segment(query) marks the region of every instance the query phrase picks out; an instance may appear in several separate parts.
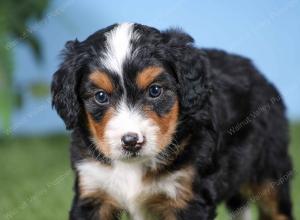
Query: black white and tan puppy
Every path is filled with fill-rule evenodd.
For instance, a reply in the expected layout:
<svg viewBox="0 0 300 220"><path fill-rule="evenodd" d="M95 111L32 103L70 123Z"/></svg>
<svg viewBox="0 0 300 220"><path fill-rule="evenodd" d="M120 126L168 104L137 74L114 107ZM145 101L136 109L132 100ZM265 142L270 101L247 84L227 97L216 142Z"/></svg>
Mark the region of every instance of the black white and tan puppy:
<svg viewBox="0 0 300 220"><path fill-rule="evenodd" d="M76 178L74 187L75 195L70 213L70 220L114 220L120 218L121 213L125 212L134 220L160 219L165 220L210 220L216 218L216 206L224 201L235 219L251 219L247 210L248 201L255 201L259 209L260 219L285 220L292 219L292 213L289 184L292 173L292 167L288 152L288 125L285 115L285 107L279 94L272 84L266 80L248 59L218 50L197 48L193 43L192 37L178 29L162 31L143 25L130 23L114 24L98 31L81 42L77 40L67 42L66 47L63 52L64 60L59 69L54 75L52 85L53 105L66 124L67 129L72 130L71 159Z"/></svg>

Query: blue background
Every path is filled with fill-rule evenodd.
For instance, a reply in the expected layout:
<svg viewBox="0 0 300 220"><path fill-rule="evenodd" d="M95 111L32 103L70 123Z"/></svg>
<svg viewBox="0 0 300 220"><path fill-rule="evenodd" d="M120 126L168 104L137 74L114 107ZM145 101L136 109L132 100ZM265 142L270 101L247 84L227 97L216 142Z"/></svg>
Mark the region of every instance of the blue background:
<svg viewBox="0 0 300 220"><path fill-rule="evenodd" d="M40 38L43 46L44 60L41 64L37 63L28 47L19 42L14 49L16 65L15 70L16 84L18 88L24 89L28 83L38 79L50 83L52 76L60 62L58 54L63 47L65 42L77 38L82 41L89 35L97 30L117 22L127 21L141 23L163 29L170 27L181 27L195 38L197 47L212 47L224 49L228 51L250 57L261 71L275 84L283 95L288 108L288 117L294 120L300 119L300 61L299 54L300 46L299 42L300 36L300 0L269 0L261 1L257 0L247 1L233 0L229 1L215 0L196 1L186 0L142 1L135 0L127 1L118 1L114 0L106 1L93 0L89 1L68 0L58 1L53 2L44 19L38 23L33 23L29 25ZM49 99L35 100L25 91L26 102L23 108L14 112L12 129L14 133L32 133L64 130L63 123L51 108Z"/></svg>

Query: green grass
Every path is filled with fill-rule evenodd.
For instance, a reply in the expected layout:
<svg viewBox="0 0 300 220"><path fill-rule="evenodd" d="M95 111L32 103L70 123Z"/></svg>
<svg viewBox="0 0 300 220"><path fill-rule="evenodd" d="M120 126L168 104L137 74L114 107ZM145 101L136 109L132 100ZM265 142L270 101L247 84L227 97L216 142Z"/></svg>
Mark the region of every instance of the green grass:
<svg viewBox="0 0 300 220"><path fill-rule="evenodd" d="M0 220L24 220L41 219L45 220L62 219L67 219L69 209L71 204L72 196L73 175L70 171L68 149L69 142L67 137L63 136L51 136L49 137L38 137L34 138L22 137L7 139L0 139ZM290 150L294 163L296 173L300 171L300 124L292 126L291 130L292 142ZM300 179L299 175L295 175L293 182L293 186L292 193L294 205L294 211L296 219L300 219ZM218 208L218 220L227 220L228 216L223 206Z"/></svg>

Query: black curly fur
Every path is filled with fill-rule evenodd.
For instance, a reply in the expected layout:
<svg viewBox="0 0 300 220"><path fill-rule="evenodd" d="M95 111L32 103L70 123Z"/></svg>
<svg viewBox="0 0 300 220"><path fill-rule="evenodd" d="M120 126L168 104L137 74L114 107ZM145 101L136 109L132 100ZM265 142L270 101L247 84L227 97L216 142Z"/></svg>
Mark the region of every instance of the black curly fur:
<svg viewBox="0 0 300 220"><path fill-rule="evenodd" d="M177 83L177 92L180 103L180 124L174 137L179 143L188 136L190 136L189 144L180 155L173 155L173 162L160 168L171 172L191 163L198 170L194 182L194 198L184 210L178 210L177 220L203 220L214 219L216 215L216 206L221 202L226 201L230 210L235 210L242 206L246 201L239 193L240 187L246 183L251 185L260 184L266 181L276 181L291 171L292 167L288 152L289 139L288 134L288 124L285 114L285 108L281 97L275 87L262 76L249 59L236 55L229 54L221 50L207 49L200 49L195 46L192 37L178 29L172 29L165 31L160 31L146 26L135 24L135 28L142 34L139 41L134 43L134 47L142 46L139 52L140 59L134 61L131 67L133 71L135 66L144 66L157 63L163 64L172 74ZM74 41L68 42L64 51L64 61L59 69L54 75L51 89L53 98L53 105L66 124L67 129L73 130L71 152L73 165L80 160L94 156L102 163L110 163L109 158L106 158L94 148L89 139L90 134L86 125L86 121L80 92L81 82L88 73L88 68L92 65L99 65L95 62L104 46L104 33L110 30L115 26L111 26L93 34L86 40L82 42ZM98 219L97 210L101 204L90 203L79 199L78 184L76 180L75 187L76 194L70 216L71 220ZM279 186L278 194L279 208L280 212L292 220L291 202L289 192L289 179Z"/></svg>

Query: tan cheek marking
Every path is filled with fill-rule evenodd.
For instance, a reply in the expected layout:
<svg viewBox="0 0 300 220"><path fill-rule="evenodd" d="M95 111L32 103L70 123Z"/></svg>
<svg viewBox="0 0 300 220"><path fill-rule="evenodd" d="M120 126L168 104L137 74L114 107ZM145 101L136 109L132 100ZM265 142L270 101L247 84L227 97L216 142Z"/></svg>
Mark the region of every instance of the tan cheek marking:
<svg viewBox="0 0 300 220"><path fill-rule="evenodd" d="M136 78L137 85L140 89L144 89L148 87L153 81L157 76L163 72L163 68L154 66L150 67L148 67L144 69L144 70L139 73L138 72L137 80Z"/></svg>
<svg viewBox="0 0 300 220"><path fill-rule="evenodd" d="M146 115L153 120L160 129L161 134L158 139L158 145L161 150L167 146L171 141L172 140L172 136L176 129L178 119L178 115L179 109L178 101L176 100L169 113L161 117L157 115L157 113L151 110L147 109L145 111Z"/></svg>
<svg viewBox="0 0 300 220"><path fill-rule="evenodd" d="M95 84L95 85L104 90L107 92L112 93L113 91L113 84L108 76L105 72L97 71L96 71L89 75L90 80Z"/></svg>
<svg viewBox="0 0 300 220"><path fill-rule="evenodd" d="M91 113L87 113L88 122L90 130L94 138L98 141L99 145L96 146L100 148L99 149L105 156L109 156L110 154L110 149L108 144L106 140L105 139L104 135L106 127L107 124L112 117L114 113L114 110L111 108L109 108L106 112L102 119L98 122L94 121L93 117L89 114Z"/></svg>

